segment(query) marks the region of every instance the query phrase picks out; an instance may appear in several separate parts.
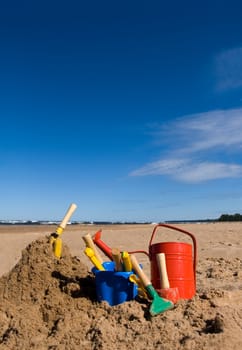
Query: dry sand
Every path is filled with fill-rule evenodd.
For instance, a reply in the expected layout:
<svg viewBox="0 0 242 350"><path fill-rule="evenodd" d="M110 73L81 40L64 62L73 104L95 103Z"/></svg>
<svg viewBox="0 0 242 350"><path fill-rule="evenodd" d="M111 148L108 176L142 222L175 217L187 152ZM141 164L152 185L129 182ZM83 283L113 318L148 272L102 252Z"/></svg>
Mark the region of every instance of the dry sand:
<svg viewBox="0 0 242 350"><path fill-rule="evenodd" d="M172 310L167 311L152 318L148 316L149 303L135 300L111 307L106 302L100 303L96 302L94 279L90 271L92 266L83 252L84 246L82 236L88 232L94 234L98 229L102 228L102 238L108 245L125 250L148 250L148 244L153 229L153 225L120 225L99 227L79 225L68 226L62 237L64 244L62 257L58 262L53 256L47 236L55 230L55 226L0 226L0 300L0 349L105 349L129 349L133 346L137 349L230 349L237 350L242 349L242 223L210 223L208 224L195 224L175 225L194 234L198 244L198 258L196 271L197 281L197 294L190 300L180 300ZM189 242L190 238L174 231L162 228L158 230L154 242L169 241L184 241ZM149 259L143 254L137 255L147 275L150 268Z"/></svg>

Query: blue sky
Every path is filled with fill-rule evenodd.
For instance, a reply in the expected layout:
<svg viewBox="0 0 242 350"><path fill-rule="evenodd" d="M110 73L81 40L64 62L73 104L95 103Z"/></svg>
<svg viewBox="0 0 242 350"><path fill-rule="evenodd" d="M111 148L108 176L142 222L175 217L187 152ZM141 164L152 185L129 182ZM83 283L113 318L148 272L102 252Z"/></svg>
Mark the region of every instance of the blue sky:
<svg viewBox="0 0 242 350"><path fill-rule="evenodd" d="M73 216L73 220L155 221L217 218L223 213L242 212L242 6L241 1L171 1L94 1L10 1L1 4L0 17L0 110L1 122L0 153L0 219L29 219L36 220L61 219L70 203L75 202L79 207Z"/></svg>

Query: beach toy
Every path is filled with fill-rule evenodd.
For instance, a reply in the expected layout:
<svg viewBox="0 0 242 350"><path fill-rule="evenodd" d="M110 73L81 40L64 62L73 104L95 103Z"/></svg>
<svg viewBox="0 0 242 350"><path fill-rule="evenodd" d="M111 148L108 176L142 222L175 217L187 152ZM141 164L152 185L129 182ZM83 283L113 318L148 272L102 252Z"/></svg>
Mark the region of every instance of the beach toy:
<svg viewBox="0 0 242 350"><path fill-rule="evenodd" d="M148 298L147 293L144 286L143 285L141 281L137 276L136 274L132 274L129 276L129 280L134 283L137 284L138 288L138 295L145 298Z"/></svg>
<svg viewBox="0 0 242 350"><path fill-rule="evenodd" d="M161 289L160 277L156 254L164 253L166 258L166 266L169 283L171 288L178 288L179 292L180 298L185 299L190 299L195 295L196 291L196 255L197 257L196 240L194 235L189 232L173 226L165 224L157 224L153 230L149 244L149 254L151 266L151 279L152 283L157 290ZM181 242L164 242L152 244L152 242L159 227L164 227L170 229L175 230L189 236L192 239L193 245Z"/></svg>
<svg viewBox="0 0 242 350"><path fill-rule="evenodd" d="M149 244L149 252L142 250L129 251L129 254L136 253L143 253L147 255L150 261L151 281L155 289L160 290L161 286L159 268L157 263L156 254L165 253L166 259L166 267L170 288L178 288L179 295L181 299L190 299L196 294L196 270L197 248L196 240L193 234L180 228L170 225L161 223L155 226L152 233ZM164 242L152 244L156 231L159 227L163 227L177 231L187 235L192 239L193 244L178 242ZM111 249L100 239L101 235L101 231L98 231L94 236L94 241L102 250L112 261Z"/></svg>
<svg viewBox="0 0 242 350"><path fill-rule="evenodd" d="M115 262L110 261L108 262L104 262L103 265L105 271L101 271L95 268L96 267L92 268L92 272L94 273L95 277L95 281L97 300L101 302L104 301L108 302L109 305L112 306L116 305L135 299L138 293L137 285L129 280L129 276L134 273L133 271L129 272L119 272L115 271Z"/></svg>
<svg viewBox="0 0 242 350"><path fill-rule="evenodd" d="M94 243L100 248L107 257L111 260L113 259L112 255L111 248L101 240L101 232L103 231L99 230L100 231L96 232L92 238Z"/></svg>
<svg viewBox="0 0 242 350"><path fill-rule="evenodd" d="M90 234L87 234L82 237L86 245L86 247L88 247L92 249L94 253L94 254L96 257L100 262L101 263L103 263L103 259L102 258L98 252L96 248L94 243Z"/></svg>
<svg viewBox="0 0 242 350"><path fill-rule="evenodd" d="M76 204L72 203L69 207L62 221L57 228L55 232L50 235L50 243L52 247L54 254L57 258L60 258L62 253L62 241L60 237L60 236L63 232L68 222L75 210L76 210L77 206Z"/></svg>
<svg viewBox="0 0 242 350"><path fill-rule="evenodd" d="M150 259L151 281L155 289L160 290L161 286L159 270L157 262L156 254L165 253L166 259L166 266L170 288L178 288L179 294L181 299L190 299L196 294L196 266L197 250L196 239L192 233L171 225L161 223L155 226L152 233L149 244L149 253L142 250L133 251L128 253L145 253ZM189 236L192 239L193 245L187 243L177 242L164 242L152 244L156 232L159 227L163 227L177 231Z"/></svg>
<svg viewBox="0 0 242 350"><path fill-rule="evenodd" d="M88 247L86 247L84 251L85 253L91 261L96 268L96 269L101 270L105 270L100 261L95 255L95 254L92 248Z"/></svg>
<svg viewBox="0 0 242 350"><path fill-rule="evenodd" d="M115 265L115 271L123 271L123 267L121 259L121 254L119 249L117 248L112 248L111 252L112 254L112 260L114 261Z"/></svg>
<svg viewBox="0 0 242 350"><path fill-rule="evenodd" d="M152 300L149 310L151 316L155 316L158 314L170 309L174 307L174 304L170 301L160 297L153 286L151 282L146 275L139 265L138 261L134 255L131 255L131 262L134 270L139 277L145 289Z"/></svg>
<svg viewBox="0 0 242 350"><path fill-rule="evenodd" d="M162 297L173 302L175 304L179 299L179 291L177 287L170 288L170 286L168 278L166 266L165 255L164 253L158 253L160 254L156 254L157 264L159 271L160 279L161 289L157 289L158 294Z"/></svg>
<svg viewBox="0 0 242 350"><path fill-rule="evenodd" d="M124 267L124 270L128 272L132 271L132 265L129 254L127 251L123 251L121 254L122 259Z"/></svg>

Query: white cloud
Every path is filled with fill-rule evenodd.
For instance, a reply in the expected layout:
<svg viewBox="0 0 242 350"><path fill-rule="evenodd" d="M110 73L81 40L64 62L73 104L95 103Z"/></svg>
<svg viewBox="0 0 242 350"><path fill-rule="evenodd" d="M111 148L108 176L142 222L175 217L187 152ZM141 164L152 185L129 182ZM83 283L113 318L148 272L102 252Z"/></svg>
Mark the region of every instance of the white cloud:
<svg viewBox="0 0 242 350"><path fill-rule="evenodd" d="M130 175L132 176L136 176L157 175L163 175L167 174L170 175L176 172L185 168L188 162L186 159L164 159L158 161L149 163L137 170L133 171Z"/></svg>
<svg viewBox="0 0 242 350"><path fill-rule="evenodd" d="M169 175L178 180L191 183L199 182L230 177L242 177L242 166L235 164L231 164L211 162L205 162L197 163L191 160L183 159L178 160L176 159L165 159L156 162L150 163L139 169L134 171L129 175L134 176L161 175Z"/></svg>
<svg viewBox="0 0 242 350"><path fill-rule="evenodd" d="M172 150L164 157L154 162L146 164L130 173L131 176L166 175L180 181L189 182L198 182L216 179L227 178L242 177L242 169L240 153L242 148L242 109L233 109L231 110L219 110L187 116L181 118L165 125L160 127L160 132L155 134L156 139L158 136L162 140L159 144L163 149L163 154L165 146ZM173 147L169 147L167 143L168 138ZM229 160L226 159L226 153L229 154ZM164 132L167 137L164 142Z"/></svg>
<svg viewBox="0 0 242 350"><path fill-rule="evenodd" d="M215 62L215 66L217 82L217 90L225 90L237 88L242 86L242 47L239 47L225 51L221 53L216 57Z"/></svg>
<svg viewBox="0 0 242 350"><path fill-rule="evenodd" d="M185 169L182 173L177 174L177 179L187 182L200 182L204 181L218 179L227 178L242 177L242 166L235 164L216 163L206 162L200 163L192 163L190 167Z"/></svg>
<svg viewBox="0 0 242 350"><path fill-rule="evenodd" d="M217 147L223 148L234 147L242 148L242 109L232 109L230 110L217 110L184 117L174 123L172 127L175 131L176 137L184 140L184 151L196 152L199 151L206 150ZM186 143L188 146L186 149Z"/></svg>

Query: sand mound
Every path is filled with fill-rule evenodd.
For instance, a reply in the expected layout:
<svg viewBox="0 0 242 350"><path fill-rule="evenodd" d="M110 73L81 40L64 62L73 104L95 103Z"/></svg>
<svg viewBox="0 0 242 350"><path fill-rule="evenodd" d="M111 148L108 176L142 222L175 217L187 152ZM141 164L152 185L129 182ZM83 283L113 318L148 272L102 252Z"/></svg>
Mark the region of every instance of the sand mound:
<svg viewBox="0 0 242 350"><path fill-rule="evenodd" d="M112 307L105 303L98 303L95 299L95 289L93 277L88 271L86 266L76 257L72 257L67 246L63 246L63 256L58 262L53 256L47 238L31 243L22 253L22 257L16 266L6 275L0 279L0 349L90 349L94 350L101 349L129 349L134 346L138 349L229 349L238 350L242 348L242 293L241 276L242 260L236 259L229 261L222 259L205 259L198 267L198 294L190 301L179 301L175 308L150 319L147 315L149 304L133 301Z"/></svg>

